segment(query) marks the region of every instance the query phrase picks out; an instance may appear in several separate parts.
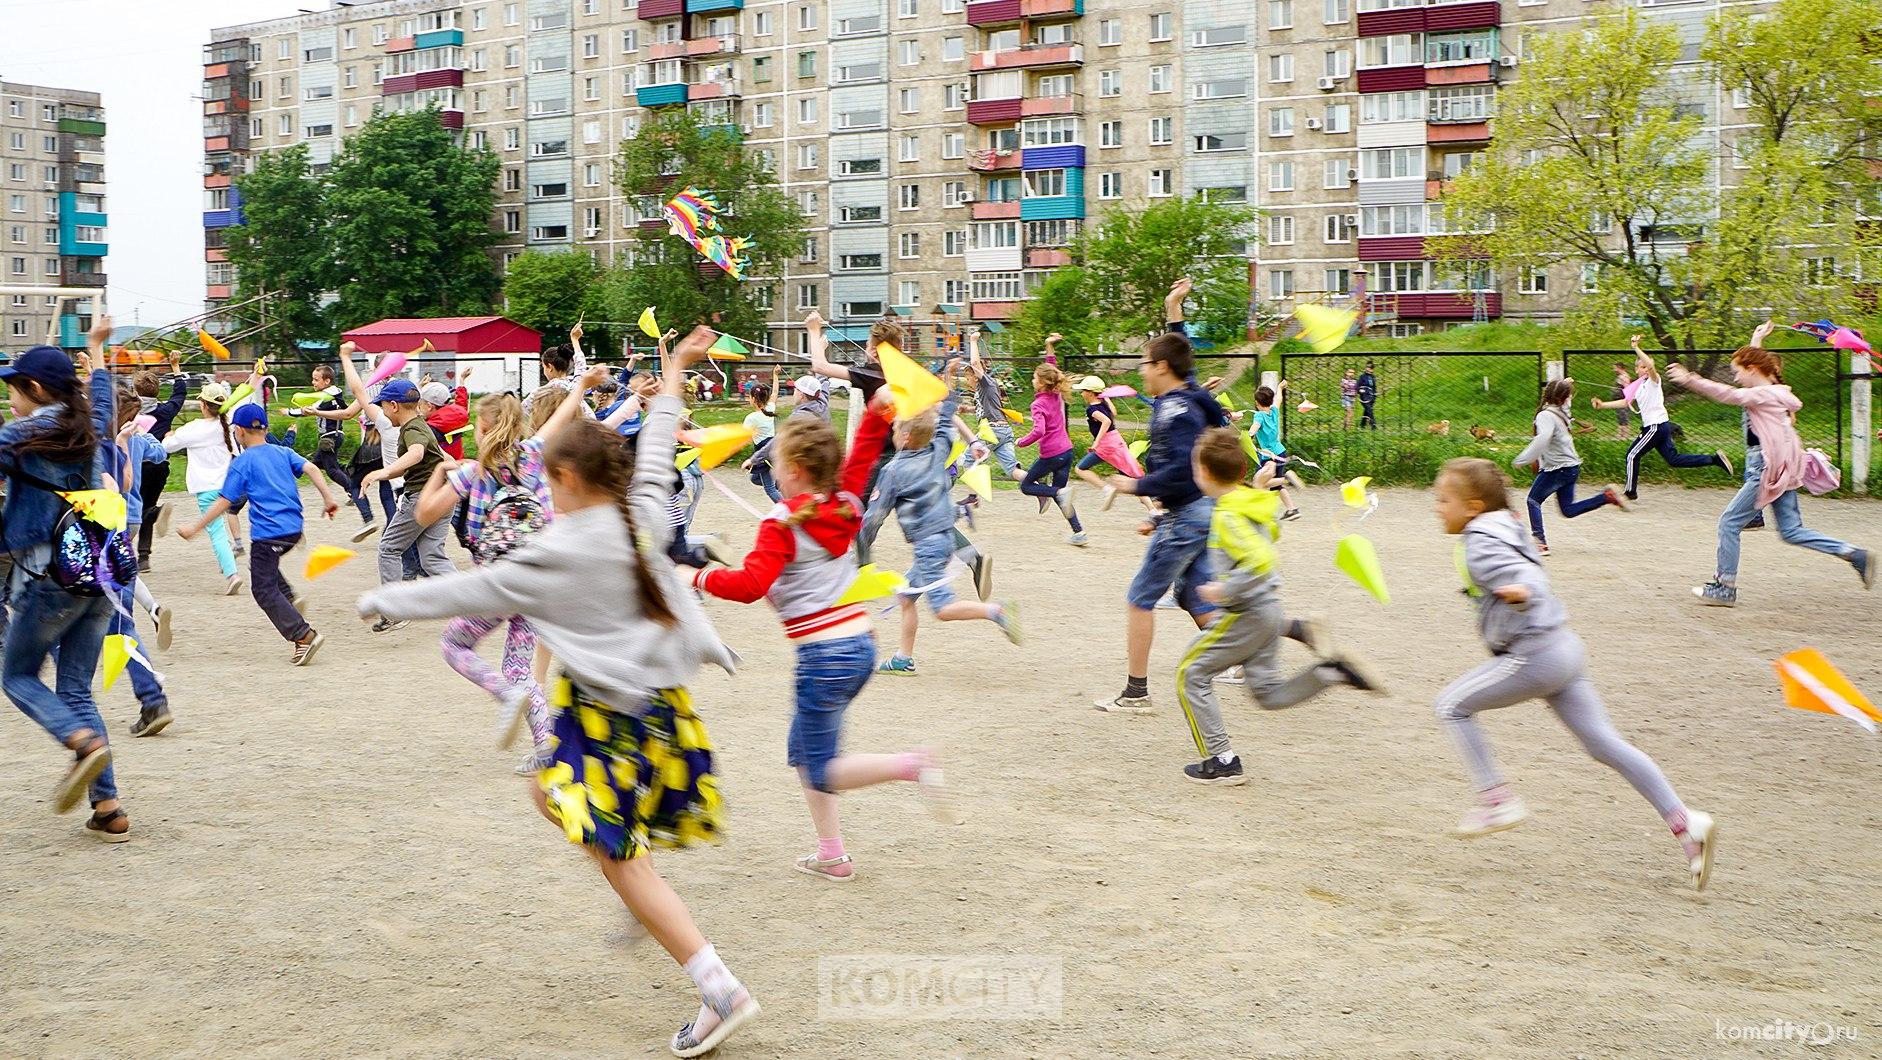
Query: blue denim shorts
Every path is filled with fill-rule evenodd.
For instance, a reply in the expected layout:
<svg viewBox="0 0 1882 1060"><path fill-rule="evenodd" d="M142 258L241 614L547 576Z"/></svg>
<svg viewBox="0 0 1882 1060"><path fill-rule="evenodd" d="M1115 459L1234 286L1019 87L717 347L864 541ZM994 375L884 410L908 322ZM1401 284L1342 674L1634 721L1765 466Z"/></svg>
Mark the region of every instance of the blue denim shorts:
<svg viewBox="0 0 1882 1060"><path fill-rule="evenodd" d="M1211 614L1218 609L1200 597L1197 590L1212 579L1206 547L1214 504L1213 500L1203 497L1165 515L1151 536L1142 565L1130 584L1127 599L1131 606L1143 610L1154 609L1164 593L1174 588L1178 603L1187 611L1196 616Z"/></svg>
<svg viewBox="0 0 1882 1060"><path fill-rule="evenodd" d="M949 562L956 550L952 530L923 538L913 543L914 563L906 576L910 589L934 584L923 596L932 611L938 611L956 600L956 595L947 582Z"/></svg>
<svg viewBox="0 0 1882 1060"><path fill-rule="evenodd" d="M860 692L874 672L877 656L873 634L861 634L853 637L799 645L794 679L795 707L787 742L787 764L802 768L812 788L828 792L826 770L829 761L838 755L843 717L849 704Z"/></svg>

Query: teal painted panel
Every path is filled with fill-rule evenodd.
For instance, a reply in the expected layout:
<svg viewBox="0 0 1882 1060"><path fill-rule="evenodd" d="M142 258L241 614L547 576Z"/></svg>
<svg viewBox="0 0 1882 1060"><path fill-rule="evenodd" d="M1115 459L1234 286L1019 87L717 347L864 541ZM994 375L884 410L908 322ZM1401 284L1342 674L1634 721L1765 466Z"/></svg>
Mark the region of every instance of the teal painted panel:
<svg viewBox="0 0 1882 1060"><path fill-rule="evenodd" d="M1084 168L1074 168L1066 169L1066 197L1080 199L1082 204L1085 192Z"/></svg>
<svg viewBox="0 0 1882 1060"><path fill-rule="evenodd" d="M744 5L743 0L688 0L685 5L687 13L700 13L727 10L741 10Z"/></svg>
<svg viewBox="0 0 1882 1060"><path fill-rule="evenodd" d="M462 46L464 38L462 31L454 29L445 29L419 34L413 39L416 49L422 49L447 46Z"/></svg>
<svg viewBox="0 0 1882 1060"><path fill-rule="evenodd" d="M1076 197L1072 195L1028 198L1021 201L1021 221L1085 218L1085 203L1082 194Z"/></svg>
<svg viewBox="0 0 1882 1060"><path fill-rule="evenodd" d="M636 104L645 107L686 103L688 85L681 84L663 85L636 89Z"/></svg>

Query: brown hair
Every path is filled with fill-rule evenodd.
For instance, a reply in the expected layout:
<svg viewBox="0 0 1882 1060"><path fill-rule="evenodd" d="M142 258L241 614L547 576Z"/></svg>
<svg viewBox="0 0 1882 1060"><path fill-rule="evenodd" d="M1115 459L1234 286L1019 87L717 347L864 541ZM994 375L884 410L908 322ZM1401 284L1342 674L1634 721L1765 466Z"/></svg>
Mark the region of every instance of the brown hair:
<svg viewBox="0 0 1882 1060"><path fill-rule="evenodd" d="M1167 364L1171 372L1184 381L1194 372L1194 354L1188 339L1184 334L1173 332L1164 332L1152 338L1145 347L1144 360L1155 363L1159 362Z"/></svg>
<svg viewBox="0 0 1882 1060"><path fill-rule="evenodd" d="M1035 368L1034 375L1035 388L1041 393L1048 392L1056 393L1063 399L1070 391L1070 382L1058 367L1050 363L1043 363Z"/></svg>
<svg viewBox="0 0 1882 1060"><path fill-rule="evenodd" d="M904 428L907 433L907 449L924 449L932 443L938 426L938 413L932 408L915 416L899 421L898 425Z"/></svg>
<svg viewBox="0 0 1882 1060"><path fill-rule="evenodd" d="M871 327L868 340L868 354L872 359L879 344L886 343L894 347L899 351L905 351L905 333L898 323L888 320L878 320Z"/></svg>
<svg viewBox="0 0 1882 1060"><path fill-rule="evenodd" d="M611 496L628 534L632 556L631 574L638 585L641 608L650 619L660 625L670 627L676 625L677 617L649 565L628 497L635 466L635 451L621 445L619 436L601 424L584 420L558 432L549 442L544 453L544 466L562 469L596 489Z"/></svg>
<svg viewBox="0 0 1882 1060"><path fill-rule="evenodd" d="M1743 367L1761 372L1771 377L1775 382L1782 383L1782 360L1778 355L1764 348L1755 346L1746 346L1738 349L1733 355L1732 363Z"/></svg>
<svg viewBox="0 0 1882 1060"><path fill-rule="evenodd" d="M116 388L115 405L116 403L114 430L122 430L125 424L131 421L141 414L141 407L136 391L128 386L120 385Z"/></svg>
<svg viewBox="0 0 1882 1060"><path fill-rule="evenodd" d="M158 397L160 386L160 376L153 370L145 369L137 372L132 376L131 384L136 395L140 397Z"/></svg>
<svg viewBox="0 0 1882 1060"><path fill-rule="evenodd" d="M1239 432L1232 428L1219 427L1204 431L1197 441L1194 451L1198 464L1211 480L1221 483L1238 483L1248 475L1248 461L1242 446Z"/></svg>
<svg viewBox="0 0 1882 1060"><path fill-rule="evenodd" d="M1538 411L1551 405L1566 406L1572 400L1573 384L1573 379L1562 378L1550 381L1545 385Z"/></svg>
<svg viewBox="0 0 1882 1060"><path fill-rule="evenodd" d="M811 481L813 493L833 497L837 490L842 457L842 446L832 426L818 417L800 416L790 418L778 428L775 436L773 460L780 466L786 465L797 468ZM790 525L800 525L817 514L818 502L814 499L799 509L790 517ZM836 501L842 510L850 507L846 501Z"/></svg>
<svg viewBox="0 0 1882 1060"><path fill-rule="evenodd" d="M99 440L91 419L91 407L86 388L76 375L49 383L23 376L15 377L8 382L42 406L55 404L63 406L59 411L43 419L34 420L37 428L12 446L14 453L20 455L31 453L53 462L66 463L93 459Z"/></svg>
<svg viewBox="0 0 1882 1060"><path fill-rule="evenodd" d="M532 399L529 420L529 428L532 433L541 430L558 407L569 395L570 391L557 387L547 387L537 391Z"/></svg>
<svg viewBox="0 0 1882 1060"><path fill-rule="evenodd" d="M1438 478L1450 477L1466 499L1481 502L1486 512L1509 510L1511 506L1508 495L1508 479L1500 467L1492 461L1480 458L1460 457L1449 460L1441 467Z"/></svg>

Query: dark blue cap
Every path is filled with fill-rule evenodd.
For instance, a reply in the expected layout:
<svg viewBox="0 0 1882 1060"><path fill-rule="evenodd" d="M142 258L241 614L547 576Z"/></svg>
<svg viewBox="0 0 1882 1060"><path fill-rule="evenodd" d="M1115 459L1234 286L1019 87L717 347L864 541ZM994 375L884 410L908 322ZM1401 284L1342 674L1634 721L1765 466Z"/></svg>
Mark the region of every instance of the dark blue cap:
<svg viewBox="0 0 1882 1060"><path fill-rule="evenodd" d="M238 427L252 429L265 429L268 425L268 417L265 409L255 404L243 404L235 409L230 416L231 422Z"/></svg>
<svg viewBox="0 0 1882 1060"><path fill-rule="evenodd" d="M63 350L56 347L41 345L29 348L0 369L0 379L23 377L48 385L54 385L72 382L75 374L74 362Z"/></svg>
<svg viewBox="0 0 1882 1060"><path fill-rule="evenodd" d="M400 378L386 381L382 386L376 399L376 403L394 402L403 403L417 403L420 399L419 389L409 380Z"/></svg>

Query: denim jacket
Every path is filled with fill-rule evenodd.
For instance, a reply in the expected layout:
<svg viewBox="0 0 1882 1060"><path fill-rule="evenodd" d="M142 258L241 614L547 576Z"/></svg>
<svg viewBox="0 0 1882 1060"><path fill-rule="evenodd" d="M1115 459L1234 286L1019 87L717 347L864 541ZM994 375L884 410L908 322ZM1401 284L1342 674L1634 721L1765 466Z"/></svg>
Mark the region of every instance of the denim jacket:
<svg viewBox="0 0 1882 1060"><path fill-rule="evenodd" d="M15 477L22 470L47 482L74 490L99 488L102 484L100 463L96 449L79 461L53 462L38 454L17 455L16 445L46 429L62 405L46 405L31 415L0 425L0 476L9 480L3 513L4 535L0 540L8 552L16 553L50 542L54 525L67 507L64 499ZM96 370L90 380L93 426L101 438L110 436L115 418L115 393L113 379L108 371Z"/></svg>

